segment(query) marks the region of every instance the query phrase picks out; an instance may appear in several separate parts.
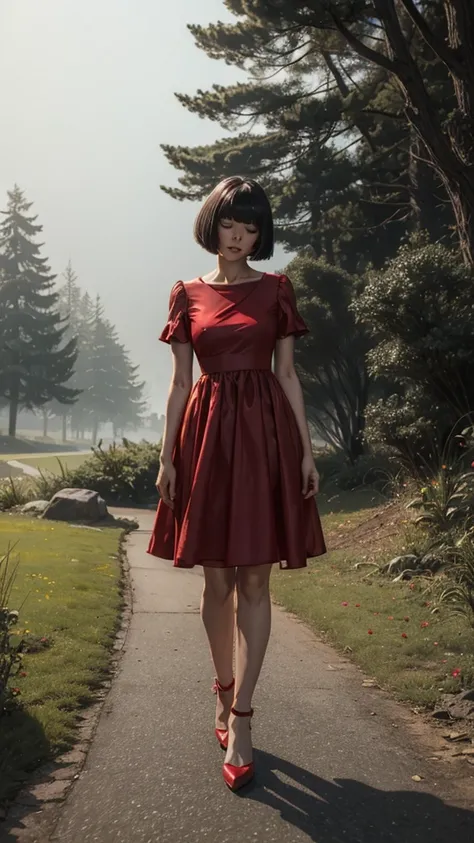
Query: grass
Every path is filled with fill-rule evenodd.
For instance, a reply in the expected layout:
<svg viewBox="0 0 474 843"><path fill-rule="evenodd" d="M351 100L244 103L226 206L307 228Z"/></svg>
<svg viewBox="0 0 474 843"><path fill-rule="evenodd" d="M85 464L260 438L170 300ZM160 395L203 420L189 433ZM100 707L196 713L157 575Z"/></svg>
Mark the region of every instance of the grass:
<svg viewBox="0 0 474 843"><path fill-rule="evenodd" d="M381 546L375 547L373 533L365 543L363 525L378 511L372 507L357 511L354 504L359 493L354 492L350 513L333 512L329 503L323 500L321 510L329 547L336 545L341 534L344 548L310 561L308 568L297 571L276 571L272 579L272 595L274 600L306 622L329 643L350 657L370 676L400 699L422 706L433 707L442 694L459 690L462 684L474 684L474 632L463 618L451 618L444 609L433 614L430 593L425 593L426 581L394 583L382 576L372 564L354 568L355 562L386 561L402 550L404 526L400 523L392 530L393 535L384 538ZM456 668L461 668L461 678L454 679L451 673Z"/></svg>
<svg viewBox="0 0 474 843"><path fill-rule="evenodd" d="M15 550L20 555L20 565L10 601L10 609L22 607L17 632L37 646L39 651L26 654L23 667L26 677L14 677L12 684L20 689L24 710L0 717L0 801L10 798L32 770L42 762L74 744L78 711L92 700L94 691L106 678L121 605L119 560L118 556L120 533L111 527L100 531L6 515L0 515L0 548L6 550L8 543L17 543Z"/></svg>
<svg viewBox="0 0 474 843"><path fill-rule="evenodd" d="M55 457L47 455L37 455L29 457L8 457L8 459L16 459L20 462L57 475L61 474L60 463L67 469L76 469L86 461L91 456L90 452L85 454L67 453L59 457Z"/></svg>

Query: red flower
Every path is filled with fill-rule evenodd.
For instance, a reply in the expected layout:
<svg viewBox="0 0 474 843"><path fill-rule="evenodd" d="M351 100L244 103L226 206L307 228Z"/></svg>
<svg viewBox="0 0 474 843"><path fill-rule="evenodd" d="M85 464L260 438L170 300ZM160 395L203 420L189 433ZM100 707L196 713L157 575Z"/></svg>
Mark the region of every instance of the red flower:
<svg viewBox="0 0 474 843"><path fill-rule="evenodd" d="M370 635L374 634L373 633L373 632L370 628L368 631L369 636Z"/></svg>
<svg viewBox="0 0 474 843"><path fill-rule="evenodd" d="M45 637L44 637L40 639L41 643L47 643L48 639Z"/></svg>
<svg viewBox="0 0 474 843"><path fill-rule="evenodd" d="M27 672L25 671L21 671L20 674L21 677L25 677L27 676Z"/></svg>
<svg viewBox="0 0 474 843"><path fill-rule="evenodd" d="M456 668L452 671L451 675L455 678L459 678L461 673L461 669L460 668Z"/></svg>
<svg viewBox="0 0 474 843"><path fill-rule="evenodd" d="M435 645L433 646L438 646L438 642L436 641L432 643Z"/></svg>
<svg viewBox="0 0 474 843"><path fill-rule="evenodd" d="M409 588L413 590L415 587L415 583L410 583Z"/></svg>
<svg viewBox="0 0 474 843"><path fill-rule="evenodd" d="M12 688L12 693L15 695L20 695L21 693L21 692L20 688Z"/></svg>
<svg viewBox="0 0 474 843"><path fill-rule="evenodd" d="M362 604L358 603L354 605L357 607L361 607L359 606Z"/></svg>
<svg viewBox="0 0 474 843"><path fill-rule="evenodd" d="M392 616L388 616L389 621L390 620L392 620L395 618Z"/></svg>
<svg viewBox="0 0 474 843"><path fill-rule="evenodd" d="M474 470L474 460L471 464L471 468L473 468Z"/></svg>
<svg viewBox="0 0 474 843"><path fill-rule="evenodd" d="M421 624L421 628L425 628L429 626L429 622L425 621L422 621Z"/></svg>
<svg viewBox="0 0 474 843"><path fill-rule="evenodd" d="M401 635L402 638L406 639L408 638L407 633L403 632Z"/></svg>
<svg viewBox="0 0 474 843"><path fill-rule="evenodd" d="M347 607L349 605L347 601L345 601L341 603L342 606Z"/></svg>
<svg viewBox="0 0 474 843"><path fill-rule="evenodd" d="M406 622L409 622L410 618L407 616L405 616L404 619Z"/></svg>
<svg viewBox="0 0 474 843"><path fill-rule="evenodd" d="M375 617L376 616L380 614L379 612L375 612L373 613Z"/></svg>

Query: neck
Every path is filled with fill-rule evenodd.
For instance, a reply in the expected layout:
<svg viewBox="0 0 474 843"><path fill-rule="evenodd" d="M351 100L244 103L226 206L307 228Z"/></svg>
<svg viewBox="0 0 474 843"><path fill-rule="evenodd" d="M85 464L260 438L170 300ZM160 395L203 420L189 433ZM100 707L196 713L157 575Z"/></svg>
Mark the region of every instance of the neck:
<svg viewBox="0 0 474 843"><path fill-rule="evenodd" d="M243 258L242 260L229 262L224 259L221 255L218 255L217 268L217 276L213 279L215 283L221 282L231 284L242 278L248 277L251 270L247 263L247 259Z"/></svg>

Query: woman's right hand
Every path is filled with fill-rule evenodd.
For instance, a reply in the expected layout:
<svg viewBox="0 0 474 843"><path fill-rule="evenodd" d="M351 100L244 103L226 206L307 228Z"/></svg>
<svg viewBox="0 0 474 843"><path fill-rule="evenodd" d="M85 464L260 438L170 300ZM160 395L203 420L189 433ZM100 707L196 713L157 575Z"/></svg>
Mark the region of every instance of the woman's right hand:
<svg viewBox="0 0 474 843"><path fill-rule="evenodd" d="M166 462L160 464L160 468L156 483L156 487L163 502L172 509L174 508L175 489L176 481L176 471L172 461Z"/></svg>

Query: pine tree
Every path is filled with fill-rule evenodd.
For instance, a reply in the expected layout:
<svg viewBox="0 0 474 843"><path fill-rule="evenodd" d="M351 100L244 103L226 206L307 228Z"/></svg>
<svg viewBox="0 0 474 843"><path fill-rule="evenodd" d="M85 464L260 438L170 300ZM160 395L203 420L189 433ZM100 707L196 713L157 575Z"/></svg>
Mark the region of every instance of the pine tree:
<svg viewBox="0 0 474 843"><path fill-rule="evenodd" d="M112 422L115 431L135 426L140 422L144 404L142 398L144 383L138 380L137 367L131 365L128 354L119 341L115 327L104 317L104 310L98 297L88 327L90 338L86 359L86 369L84 373L84 392L79 406L92 430L92 442L96 444L101 424Z"/></svg>
<svg viewBox="0 0 474 843"><path fill-rule="evenodd" d="M249 71L249 82L224 87L215 85L211 91L199 91L195 96L177 95L183 107L232 131L232 136L205 147L162 147L170 163L182 172L178 187L162 188L176 199L201 199L221 176L244 173L260 179L270 193L275 207L278 239L291 250L311 244L315 253L352 271L362 268L370 261L379 266L388 255L394 254L406 233L418 227L427 228L435 239L448 236L454 218L438 176L423 162L418 137L406 116L404 98L385 65L375 65L348 48L334 25L319 26L315 10L325 3L299 3L265 0L226 0L225 4L238 18L237 23L189 27L199 47L209 55ZM410 41L430 94L436 98L441 119L447 119L453 103L452 84L443 62L433 62L432 50L415 30ZM443 10L431 13L430 23L434 31L443 30ZM355 18L367 3L332 3L347 8ZM375 33L375 23L360 22L368 39Z"/></svg>
<svg viewBox="0 0 474 843"><path fill-rule="evenodd" d="M36 224L37 217L28 214L32 204L27 202L19 186L8 192L7 210L2 212L4 218L0 226L0 395L9 402L9 435L15 436L18 410L22 407L30 409L41 407L53 399L65 405L73 403L78 392L66 386L72 374L77 354L75 338L66 339L67 323L61 318L58 308L58 294L53 287L54 278L47 263L40 253L41 246L34 239L42 230L42 226Z"/></svg>
<svg viewBox="0 0 474 843"><path fill-rule="evenodd" d="M81 291L78 282L77 276L72 267L71 261L69 261L63 274L64 283L59 290L58 308L62 318L67 322L67 328L65 334L65 339L75 338L77 345L78 354L75 365L75 369L67 385L69 388L80 389L78 385L78 367L80 359L79 333L81 321L80 317ZM44 423L43 436L47 436L47 429L48 417L61 416L62 422L62 441L67 442L67 424L73 410L71 406L67 407L55 400L42 410Z"/></svg>
<svg viewBox="0 0 474 843"><path fill-rule="evenodd" d="M116 371L117 377L115 385L116 395L115 393L113 416L110 420L113 425L114 439L120 435L124 435L127 429L133 429L139 426L143 421L143 414L146 408L146 401L142 399L145 383L139 380L138 366L132 365L127 350L121 345L121 356L117 362Z"/></svg>

